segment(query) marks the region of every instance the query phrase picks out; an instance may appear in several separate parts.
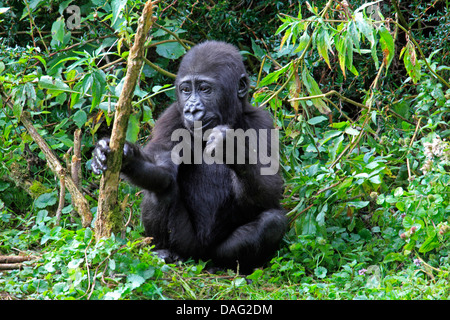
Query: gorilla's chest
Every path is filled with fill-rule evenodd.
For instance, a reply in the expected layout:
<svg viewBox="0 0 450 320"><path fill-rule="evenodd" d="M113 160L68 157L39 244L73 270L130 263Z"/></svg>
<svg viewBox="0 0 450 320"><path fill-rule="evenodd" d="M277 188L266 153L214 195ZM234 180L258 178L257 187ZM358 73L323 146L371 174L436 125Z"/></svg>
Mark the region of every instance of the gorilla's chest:
<svg viewBox="0 0 450 320"><path fill-rule="evenodd" d="M180 165L178 173L178 183L181 197L187 209L191 212L201 212L207 215L213 214L225 206L227 206L230 199L232 188L232 172L226 165L216 164L202 164Z"/></svg>

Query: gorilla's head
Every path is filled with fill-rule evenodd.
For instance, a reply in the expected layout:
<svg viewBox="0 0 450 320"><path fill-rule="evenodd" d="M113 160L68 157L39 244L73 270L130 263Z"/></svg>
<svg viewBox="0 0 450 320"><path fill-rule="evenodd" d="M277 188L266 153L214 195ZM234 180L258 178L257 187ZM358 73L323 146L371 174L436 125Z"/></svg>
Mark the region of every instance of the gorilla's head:
<svg viewBox="0 0 450 320"><path fill-rule="evenodd" d="M182 59L176 79L177 96L178 105L184 121L185 126L190 130L193 126L194 121L201 121L203 130L223 124L233 126L236 119L240 117L244 105L248 98L249 80L239 51L232 45L223 42L213 41L208 41L193 47Z"/></svg>

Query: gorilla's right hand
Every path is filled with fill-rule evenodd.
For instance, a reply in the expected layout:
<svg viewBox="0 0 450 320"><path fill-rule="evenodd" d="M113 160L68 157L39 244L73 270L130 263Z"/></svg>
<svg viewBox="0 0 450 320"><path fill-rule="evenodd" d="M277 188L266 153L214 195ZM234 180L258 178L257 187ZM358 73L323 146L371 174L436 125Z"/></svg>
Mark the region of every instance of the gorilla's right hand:
<svg viewBox="0 0 450 320"><path fill-rule="evenodd" d="M110 139L108 138L104 138L100 140L97 143L93 152L93 158L91 164L92 171L96 174L100 174L105 171L107 170L107 157L111 150L110 149L109 145Z"/></svg>
<svg viewBox="0 0 450 320"><path fill-rule="evenodd" d="M110 138L101 138L97 143L93 152L93 158L91 164L92 171L96 174L100 174L108 169L107 164L108 155L111 151L109 144L110 144ZM133 157L135 153L134 146L126 141L125 143L123 153L123 160L122 165L126 164Z"/></svg>

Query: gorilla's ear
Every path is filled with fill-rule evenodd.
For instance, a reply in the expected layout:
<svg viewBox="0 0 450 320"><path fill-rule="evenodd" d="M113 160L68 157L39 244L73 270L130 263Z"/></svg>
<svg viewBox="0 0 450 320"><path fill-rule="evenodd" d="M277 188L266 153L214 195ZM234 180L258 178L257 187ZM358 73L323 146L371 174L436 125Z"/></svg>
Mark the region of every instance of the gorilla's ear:
<svg viewBox="0 0 450 320"><path fill-rule="evenodd" d="M243 98L247 95L248 91L248 83L247 76L244 74L242 74L239 80L238 92L238 96L239 98Z"/></svg>

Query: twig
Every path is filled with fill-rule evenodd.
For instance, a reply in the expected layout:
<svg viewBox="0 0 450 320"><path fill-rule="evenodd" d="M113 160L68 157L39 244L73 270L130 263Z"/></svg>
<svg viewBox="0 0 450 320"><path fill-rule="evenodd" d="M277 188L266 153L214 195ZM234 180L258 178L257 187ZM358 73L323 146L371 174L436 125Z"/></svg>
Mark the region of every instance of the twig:
<svg viewBox="0 0 450 320"><path fill-rule="evenodd" d="M412 146L416 138L418 131L422 118L419 118L417 123L416 126L415 131L409 145L409 147L406 154L406 158L408 174L408 181L411 181L412 177L411 172L409 158L407 157L408 155L411 151Z"/></svg>
<svg viewBox="0 0 450 320"><path fill-rule="evenodd" d="M86 269L87 269L88 289L88 291L91 285L90 281L90 274L89 263L87 255L87 252L94 238L92 237L89 242L84 251L85 261ZM87 290L84 295L81 297L83 297L87 294ZM92 293L92 290L91 293L89 294L89 298ZM92 289L94 288L94 284L92 287L93 287Z"/></svg>
<svg viewBox="0 0 450 320"><path fill-rule="evenodd" d="M34 37L32 33L33 25L35 26L40 37L47 53L49 53L49 51L46 45L43 37L40 30L35 24L34 19L31 13L31 10L29 6L28 1L25 1L26 6L27 8L28 14L30 18L30 29L31 35L35 49L37 46Z"/></svg>
<svg viewBox="0 0 450 320"><path fill-rule="evenodd" d="M145 57L143 58L145 62L145 63L158 72L164 75L173 79L177 78L176 77L176 75L164 69L153 63Z"/></svg>
<svg viewBox="0 0 450 320"><path fill-rule="evenodd" d="M300 212L296 214L292 219L291 217L291 221L290 224L292 225L297 219L300 215L307 211L311 208L313 207L314 203L308 206L308 207L304 209Z"/></svg>
<svg viewBox="0 0 450 320"><path fill-rule="evenodd" d="M185 42L191 44L189 45L193 45L196 44L192 42L187 40L183 40L174 32L162 26L155 22L154 25L159 28L163 30L173 36L177 41L178 42L187 50L188 50L191 48L185 44Z"/></svg>
<svg viewBox="0 0 450 320"><path fill-rule="evenodd" d="M63 207L64 209L65 197L65 178L63 175L60 180L60 190L59 201L55 216L56 216L56 220L55 225L59 225L60 223L61 216L62 212Z"/></svg>
<svg viewBox="0 0 450 320"><path fill-rule="evenodd" d="M314 196L315 197L316 197L322 193L327 191L337 186L341 183L341 180L339 180L339 181L325 188L318 191Z"/></svg>
<svg viewBox="0 0 450 320"><path fill-rule="evenodd" d="M359 103L344 96L338 92L334 90L331 90L327 92L327 93L319 95L303 97L293 98L288 100L289 102L293 101L308 100L319 98L325 98L331 95L336 95L342 100L349 103L364 109L369 109L366 105Z"/></svg>

